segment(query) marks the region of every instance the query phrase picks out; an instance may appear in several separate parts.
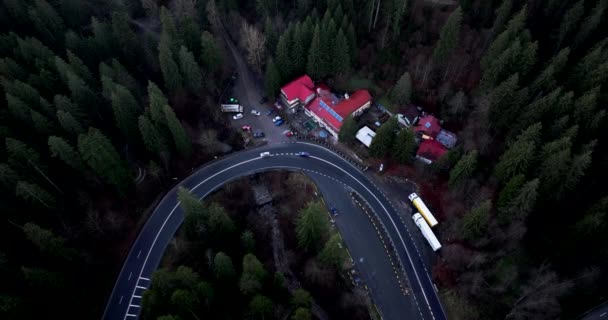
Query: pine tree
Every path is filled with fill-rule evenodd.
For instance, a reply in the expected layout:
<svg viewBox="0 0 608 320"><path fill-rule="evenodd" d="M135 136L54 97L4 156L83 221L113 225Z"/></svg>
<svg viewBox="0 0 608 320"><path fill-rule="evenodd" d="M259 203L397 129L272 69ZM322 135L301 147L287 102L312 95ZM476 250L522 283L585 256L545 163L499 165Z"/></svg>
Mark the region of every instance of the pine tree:
<svg viewBox="0 0 608 320"><path fill-rule="evenodd" d="M270 58L266 65L266 69L264 81L265 92L266 96L270 99L276 97L281 84L280 73L273 61Z"/></svg>
<svg viewBox="0 0 608 320"><path fill-rule="evenodd" d="M299 75L305 72L306 67L307 51L308 47L305 43L304 37L306 37L303 25L298 22L293 33L292 39L292 44L290 52L291 56L290 60L290 64L291 70L294 75Z"/></svg>
<svg viewBox="0 0 608 320"><path fill-rule="evenodd" d="M179 54L179 58L181 73L183 75L184 85L194 92L202 88L203 78L200 68L193 55L185 46L181 46Z"/></svg>
<svg viewBox="0 0 608 320"><path fill-rule="evenodd" d="M395 133L398 129L398 123L396 118L392 118L383 124L377 131L375 136L372 141L369 150L371 156L378 158L382 158L389 154L393 147L396 135Z"/></svg>
<svg viewBox="0 0 608 320"><path fill-rule="evenodd" d="M172 51L171 44L168 40L161 40L159 43L159 60L160 66L165 84L168 91L174 93L178 89L182 87L183 83L182 77L180 73Z"/></svg>
<svg viewBox="0 0 608 320"><path fill-rule="evenodd" d="M394 148L394 155L397 161L402 164L409 163L412 161L414 153L417 147L416 140L413 132L409 129L402 129L397 136Z"/></svg>
<svg viewBox="0 0 608 320"><path fill-rule="evenodd" d="M89 84L93 84L93 76L91 72L81 59L69 50L68 49L67 53L69 65L71 70L79 77Z"/></svg>
<svg viewBox="0 0 608 320"><path fill-rule="evenodd" d="M128 63L136 65L139 60L140 49L139 46L139 42L135 33L130 27L129 22L130 18L126 11L115 11L112 15L111 21L113 37L116 41L117 47L121 50L123 55Z"/></svg>
<svg viewBox="0 0 608 320"><path fill-rule="evenodd" d="M277 45L278 39L278 34L277 34L275 25L274 25L271 17L267 16L265 20L264 29L264 33L266 37L266 42L267 52L273 52L275 49Z"/></svg>
<svg viewBox="0 0 608 320"><path fill-rule="evenodd" d="M279 39L276 50L275 54L277 67L280 73L282 79L291 79L293 75L293 71L291 67L290 54L290 44L289 33L285 32Z"/></svg>
<svg viewBox="0 0 608 320"><path fill-rule="evenodd" d="M401 105L405 105L410 103L412 90L412 83L410 75L408 72L405 72L399 79L395 85L390 92L390 97L392 102Z"/></svg>
<svg viewBox="0 0 608 320"><path fill-rule="evenodd" d="M476 240L482 237L488 225L490 218L490 213L492 206L491 200L487 200L480 203L464 216L462 226L462 233L465 239L472 241Z"/></svg>
<svg viewBox="0 0 608 320"><path fill-rule="evenodd" d="M171 133L175 144L176 150L184 157L189 157L192 151L192 145L190 138L185 131L172 109L168 105L164 105L163 109L166 120L167 126Z"/></svg>
<svg viewBox="0 0 608 320"><path fill-rule="evenodd" d="M42 228L36 224L32 223L26 223L23 227L23 231L27 239L43 253L56 257L65 257L68 253L65 247L65 243L66 241L63 237L55 235L52 231Z"/></svg>
<svg viewBox="0 0 608 320"><path fill-rule="evenodd" d="M521 107L518 95L518 86L519 76L518 74L514 74L495 88L492 91L489 96L490 103L489 112L489 119L496 129L499 132L508 127L517 117Z"/></svg>
<svg viewBox="0 0 608 320"><path fill-rule="evenodd" d="M164 106L169 104L168 103L167 99L163 93L157 85L151 81L149 81L148 84L149 110L150 118L157 127L166 125L167 121L164 112Z"/></svg>
<svg viewBox="0 0 608 320"><path fill-rule="evenodd" d="M46 166L43 165L40 159L41 158L39 153L25 143L16 139L10 138L6 138L5 141L6 150L8 157L8 164L14 169L23 174L27 174L33 170L40 172L46 171Z"/></svg>
<svg viewBox="0 0 608 320"><path fill-rule="evenodd" d="M327 265L332 266L339 270L342 266L346 259L347 255L342 244L342 240L339 233L334 233L325 244L323 248L319 254L319 258L321 262Z"/></svg>
<svg viewBox="0 0 608 320"><path fill-rule="evenodd" d="M335 41L333 49L334 51L332 66L335 74L342 75L346 73L350 70L350 62L351 54L350 49L348 45L348 41L341 28Z"/></svg>
<svg viewBox="0 0 608 320"><path fill-rule="evenodd" d="M498 198L496 205L497 211L505 210L514 197L516 197L522 187L526 181L524 174L519 174L514 176L508 181L500 192Z"/></svg>
<svg viewBox="0 0 608 320"><path fill-rule="evenodd" d="M298 289L297 289L292 292L292 296L290 300L290 304L295 307L298 307L309 308L313 305L314 300L309 292L304 289L300 288ZM339 234L336 234L331 238L334 239L340 240Z"/></svg>
<svg viewBox="0 0 608 320"><path fill-rule="evenodd" d="M85 106L93 110L97 110L98 101L97 96L91 88L80 78L72 72L70 70L66 73L68 81L68 86L70 90L71 94L71 98L77 105L81 106Z"/></svg>
<svg viewBox="0 0 608 320"><path fill-rule="evenodd" d="M456 47L458 44L459 39L462 20L462 10L459 6L450 16L440 32L440 38L434 50L433 55L433 62L439 64L443 64L448 58L448 57Z"/></svg>
<svg viewBox="0 0 608 320"><path fill-rule="evenodd" d="M79 171L82 171L84 167L78 153L67 141L60 137L54 136L50 136L48 139L48 143L50 151L52 156L60 159L69 166Z"/></svg>
<svg viewBox="0 0 608 320"><path fill-rule="evenodd" d="M599 25L601 23L603 14L606 8L606 2L603 0L597 0L596 5L591 9L586 18L582 22L574 39L574 45L578 47L581 44L586 40L589 36Z"/></svg>
<svg viewBox="0 0 608 320"><path fill-rule="evenodd" d="M540 183L539 179L535 179L522 185L520 189L514 195L507 204L499 208L498 213L498 217L501 222L505 224L510 222L511 223L515 221L521 221L525 220L535 207L538 193L539 183Z"/></svg>
<svg viewBox="0 0 608 320"><path fill-rule="evenodd" d="M180 37L183 41L183 45L192 53L194 57L200 57L201 53L200 46L201 29L199 24L194 17L186 16L181 18L178 29L180 34Z"/></svg>
<svg viewBox="0 0 608 320"><path fill-rule="evenodd" d="M456 164L450 172L450 175L448 183L450 188L454 188L468 179L471 178L476 169L477 165L477 152L478 151L474 150L464 155Z"/></svg>
<svg viewBox="0 0 608 320"><path fill-rule="evenodd" d="M122 85L115 85L111 94L111 99L113 112L116 125L120 130L125 138L131 143L136 143L139 139L139 135L137 125L137 119L139 112L139 107L133 95Z"/></svg>
<svg viewBox="0 0 608 320"><path fill-rule="evenodd" d="M216 278L224 280L228 280L233 278L236 274L231 258L222 252L218 252L215 256L214 261L213 268Z"/></svg>
<svg viewBox="0 0 608 320"><path fill-rule="evenodd" d="M297 308L294 313L291 319L292 320L311 320L312 318L312 316L309 310L305 308Z"/></svg>
<svg viewBox="0 0 608 320"><path fill-rule="evenodd" d="M80 134L78 138L78 148L81 156L85 163L98 175L104 180L118 189L120 193L124 195L131 183L130 174L128 170L120 158L118 153L108 138L104 136L102 132L96 128L90 127L86 134Z"/></svg>
<svg viewBox="0 0 608 320"><path fill-rule="evenodd" d="M557 77L561 72L565 66L568 60L568 57L570 53L570 49L567 47L560 51L557 55L552 58L550 62L546 65L545 69L536 77L530 86L531 93L534 94L540 91L547 91L555 89L557 85Z"/></svg>
<svg viewBox="0 0 608 320"><path fill-rule="evenodd" d="M55 199L52 195L42 188L36 184L23 181L19 181L16 185L15 191L17 196L30 203L35 204L40 204L47 208L52 208L55 204Z"/></svg>
<svg viewBox="0 0 608 320"><path fill-rule="evenodd" d="M203 31L201 38L201 59L202 65L207 72L213 73L218 70L221 65L222 59L220 51L214 38L212 34L207 31Z"/></svg>
<svg viewBox="0 0 608 320"><path fill-rule="evenodd" d="M25 69L17 62L8 56L4 58L0 58L0 75L4 76L9 80L23 80L27 77L27 73Z"/></svg>
<svg viewBox="0 0 608 320"><path fill-rule="evenodd" d="M178 310L179 314L185 315L192 314L194 309L200 304L199 300L195 293L189 290L181 289L176 289L172 294L170 300L172 305Z"/></svg>
<svg viewBox="0 0 608 320"><path fill-rule="evenodd" d="M33 6L28 10L30 20L38 33L44 38L50 39L52 42L61 41L65 28L63 20L51 5L46 0L34 0Z"/></svg>
<svg viewBox="0 0 608 320"><path fill-rule="evenodd" d="M84 132L84 128L82 126L75 117L71 115L71 113L59 110L57 112L57 119L61 126L68 134L77 135Z"/></svg>
<svg viewBox="0 0 608 320"><path fill-rule="evenodd" d="M8 165L4 163L0 163L0 182L5 189L10 191L12 193L19 179L19 176L15 170L14 170Z"/></svg>
<svg viewBox="0 0 608 320"><path fill-rule="evenodd" d="M86 124L87 122L85 120L87 115L84 110L82 110L79 106L72 102L70 98L62 95L54 95L54 105L57 111L61 111L65 113L69 113L77 120L82 123Z"/></svg>
<svg viewBox="0 0 608 320"><path fill-rule="evenodd" d="M514 143L502 154L495 168L495 176L501 181L507 181L516 175L524 173L529 169L536 154L537 144L537 138L540 134L540 131L542 127L540 123L532 125L518 136Z"/></svg>
<svg viewBox="0 0 608 320"><path fill-rule="evenodd" d="M557 193L560 196L566 192L575 188L580 180L585 174L587 170L591 164L592 158L592 153L593 149L588 150L576 156L571 160L569 169L566 174L564 178L563 183Z"/></svg>
<svg viewBox="0 0 608 320"><path fill-rule="evenodd" d="M319 25L316 25L314 31L313 38L310 47L308 56L307 67L307 73L314 79L318 79L325 74L325 70L323 70L324 57L322 56L321 43L321 38ZM279 63L279 69L281 70L283 64ZM277 49L277 60L279 56L279 49ZM282 43L279 41L279 45Z"/></svg>
<svg viewBox="0 0 608 320"><path fill-rule="evenodd" d="M329 224L326 216L325 215L326 209L318 202L310 202L305 209L300 210L296 225L296 233L299 246L308 251L318 251L329 231Z"/></svg>
<svg viewBox="0 0 608 320"><path fill-rule="evenodd" d="M493 25L492 30L492 34L499 34L503 32L506 23L511 14L513 6L513 0L503 0L499 7L496 11L496 18Z"/></svg>
<svg viewBox="0 0 608 320"><path fill-rule="evenodd" d="M30 113L32 124L33 122L34 127L38 133L43 135L47 135L51 134L54 130L55 129L53 124L50 119L38 112L30 109Z"/></svg>
<svg viewBox="0 0 608 320"><path fill-rule="evenodd" d="M356 138L356 134L359 129L356 121L352 114L345 118L340 129L339 134L339 138L340 142L347 143L349 144L355 142Z"/></svg>
<svg viewBox="0 0 608 320"><path fill-rule="evenodd" d="M255 241L254 236L252 232L248 230L245 230L241 235L241 243L243 248L245 252L250 253L251 253L255 251Z"/></svg>
<svg viewBox="0 0 608 320"><path fill-rule="evenodd" d="M207 207L208 215L208 223L207 221L208 228L213 239L225 239L232 234L235 229L234 223L230 217L228 216L223 207L220 206L216 203L212 203Z"/></svg>
<svg viewBox="0 0 608 320"><path fill-rule="evenodd" d="M270 315L273 310L273 302L268 297L264 296L258 294L253 297L249 305L249 312L255 316L264 319Z"/></svg>
<svg viewBox="0 0 608 320"><path fill-rule="evenodd" d="M358 49L357 44L357 37L354 26L353 27L352 21L349 25L348 31L347 33L347 37L349 41L349 47L351 51L352 55L351 60L352 58L353 63L357 62L357 53Z"/></svg>
<svg viewBox="0 0 608 320"><path fill-rule="evenodd" d="M31 118L30 112L30 108L25 104L25 102L18 98L7 92L5 95L9 112L15 119L20 121L24 123L29 123Z"/></svg>
<svg viewBox="0 0 608 320"><path fill-rule="evenodd" d="M539 170L539 176L542 182L541 188L543 194L555 193L555 190L563 183L563 179L568 169L571 157L571 149L572 143L570 138L566 137L548 143L543 146L540 157L542 160Z"/></svg>
<svg viewBox="0 0 608 320"><path fill-rule="evenodd" d="M563 41L573 30L578 24L584 13L584 0L580 0L572 6L564 15L559 28L556 45L555 46L556 50L560 48Z"/></svg>
<svg viewBox="0 0 608 320"><path fill-rule="evenodd" d="M164 138L154 125L146 115L140 115L138 121L139 130L145 145L148 150L154 154L161 155L167 152L167 147L165 144Z"/></svg>
<svg viewBox="0 0 608 320"><path fill-rule="evenodd" d="M608 56L608 50L604 50L601 44L590 50L588 54L583 57L576 66L574 70L574 77L570 78L572 86L581 91L589 90L594 87L602 84L608 77L606 73L608 70L608 63L606 59Z"/></svg>

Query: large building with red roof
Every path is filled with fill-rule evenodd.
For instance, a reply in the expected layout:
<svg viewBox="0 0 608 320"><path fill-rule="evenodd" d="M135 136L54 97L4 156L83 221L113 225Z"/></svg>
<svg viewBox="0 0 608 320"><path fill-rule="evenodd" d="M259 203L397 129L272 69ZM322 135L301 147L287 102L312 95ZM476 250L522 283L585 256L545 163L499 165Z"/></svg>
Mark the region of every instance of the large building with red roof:
<svg viewBox="0 0 608 320"><path fill-rule="evenodd" d="M366 90L358 90L349 95L347 93L343 99L339 99L329 91L319 87L317 90L317 97L312 100L312 102L305 106L305 113L313 118L323 127L329 131L332 135L337 136L339 132L343 122L349 115L358 116L365 110L371 106L371 94Z"/></svg>
<svg viewBox="0 0 608 320"><path fill-rule="evenodd" d="M442 156L448 151L446 147L437 141L435 140L425 140L421 142L417 152L416 157L417 158L428 164L430 164L438 159Z"/></svg>
<svg viewBox="0 0 608 320"><path fill-rule="evenodd" d="M304 106L306 105L315 98L314 84L311 78L307 74L300 77L287 84L281 88L281 99L284 105L289 109L293 109L301 105Z"/></svg>

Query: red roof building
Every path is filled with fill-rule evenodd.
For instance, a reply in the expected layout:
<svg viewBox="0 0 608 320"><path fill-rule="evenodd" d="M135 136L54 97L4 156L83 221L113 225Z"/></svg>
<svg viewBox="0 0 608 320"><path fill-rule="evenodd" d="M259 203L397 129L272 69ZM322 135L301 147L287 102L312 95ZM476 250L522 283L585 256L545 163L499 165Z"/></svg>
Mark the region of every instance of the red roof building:
<svg viewBox="0 0 608 320"><path fill-rule="evenodd" d="M426 135L434 139L438 135L441 130L441 126L438 119L431 115L427 115L429 116L422 117L419 121L417 126L415 127L414 132L421 132Z"/></svg>
<svg viewBox="0 0 608 320"><path fill-rule="evenodd" d="M316 120L319 124L327 129L332 135L337 136L343 121L352 113L355 117L363 112L363 111L371 106L371 94L366 90L358 90L349 95L345 95L345 99L341 100L338 99L324 88L317 89L319 95L309 104L305 106L305 112Z"/></svg>
<svg viewBox="0 0 608 320"><path fill-rule="evenodd" d="M424 140L420 145L416 157L421 160L429 164L438 159L445 154L448 150L440 143L434 140Z"/></svg>
<svg viewBox="0 0 608 320"><path fill-rule="evenodd" d="M302 105L306 105L315 98L314 84L311 78L307 74L300 77L287 84L281 88L281 99L287 108L291 109L296 107L301 104Z"/></svg>

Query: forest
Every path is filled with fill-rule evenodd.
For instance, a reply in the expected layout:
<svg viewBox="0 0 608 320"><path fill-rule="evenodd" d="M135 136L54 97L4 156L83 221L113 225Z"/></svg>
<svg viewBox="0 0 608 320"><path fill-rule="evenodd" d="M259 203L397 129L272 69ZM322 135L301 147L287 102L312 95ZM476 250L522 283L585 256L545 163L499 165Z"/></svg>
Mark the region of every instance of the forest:
<svg viewBox="0 0 608 320"><path fill-rule="evenodd" d="M239 134L227 127L216 106L233 73L222 38L228 37L238 43L252 69L261 77L268 97L275 97L281 85L302 73L346 91L364 87L391 110L398 111L412 102L443 118L445 127L459 134L459 146L428 168L412 161L412 136L405 131L395 138L390 121L381 128L371 156L407 165L441 222L439 234L444 246L432 271L451 319L541 319L572 318L607 299L607 288L608 193L600 184L607 177L606 118L608 55L606 0L309 0L281 1L259 0L111 0L4 0L0 5L0 123L0 183L3 188L0 257L0 316L4 319L57 318L99 318L128 247L155 200L172 184L172 177L182 177L219 153L219 142L238 150L242 145ZM152 177L139 184L137 174L143 169ZM352 124L340 140L352 141Z"/></svg>

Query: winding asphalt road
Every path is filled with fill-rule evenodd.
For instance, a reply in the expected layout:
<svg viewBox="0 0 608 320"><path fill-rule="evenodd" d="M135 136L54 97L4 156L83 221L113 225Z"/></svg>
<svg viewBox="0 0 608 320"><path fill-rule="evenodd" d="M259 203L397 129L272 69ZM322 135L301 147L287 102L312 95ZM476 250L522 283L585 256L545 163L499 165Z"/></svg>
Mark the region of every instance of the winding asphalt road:
<svg viewBox="0 0 608 320"><path fill-rule="evenodd" d="M346 185L361 196L375 213L379 216L395 246L396 251L408 277L410 290L413 295L417 312L400 315L399 319L431 319L442 320L446 318L430 277L421 259L416 253L413 242L405 226L399 219L398 213L391 203L360 170L336 154L321 146L305 142L292 142L269 145L236 153L206 165L187 178L178 185L187 188L198 197L203 198L228 182L253 173L281 169L302 171L307 174L319 174ZM103 319L137 319L141 311L143 292L150 286L152 273L156 270L167 247L183 221L183 212L179 206L176 185L161 201L138 235L124 263L103 315ZM294 152L309 152L310 156L305 158L295 156ZM261 158L259 153L269 151L272 156ZM373 233L365 237L377 237ZM345 202L350 200L345 193ZM376 288L381 293L383 288Z"/></svg>

